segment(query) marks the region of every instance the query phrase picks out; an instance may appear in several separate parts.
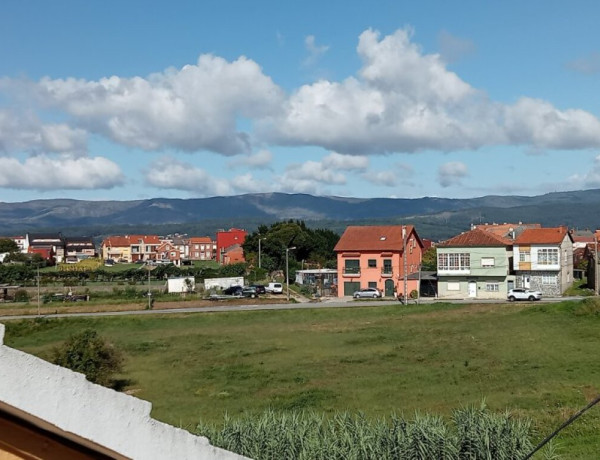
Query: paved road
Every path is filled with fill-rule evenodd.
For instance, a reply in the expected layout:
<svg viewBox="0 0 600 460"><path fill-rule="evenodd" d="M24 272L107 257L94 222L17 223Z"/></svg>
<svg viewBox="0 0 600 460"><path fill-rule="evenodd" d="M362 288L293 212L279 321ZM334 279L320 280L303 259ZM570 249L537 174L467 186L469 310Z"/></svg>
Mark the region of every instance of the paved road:
<svg viewBox="0 0 600 460"><path fill-rule="evenodd" d="M213 306L170 309L163 309L106 312L72 313L42 315L46 318L85 317L119 316L128 315L146 315L192 313L217 312L246 311L275 310L311 309L320 308L350 308L354 307L394 305L403 306L399 302L390 300L374 300L355 301L351 299L338 299L319 302L312 302L288 304L263 304L229 305L218 303ZM486 304L509 303L493 299L475 299L439 300L431 298L421 298L420 304L430 304L438 302L460 304ZM582 300L584 297L558 297L556 298L543 298L543 303L551 303L569 300ZM22 315L18 316L0 316L0 321L20 319L36 318L38 315Z"/></svg>

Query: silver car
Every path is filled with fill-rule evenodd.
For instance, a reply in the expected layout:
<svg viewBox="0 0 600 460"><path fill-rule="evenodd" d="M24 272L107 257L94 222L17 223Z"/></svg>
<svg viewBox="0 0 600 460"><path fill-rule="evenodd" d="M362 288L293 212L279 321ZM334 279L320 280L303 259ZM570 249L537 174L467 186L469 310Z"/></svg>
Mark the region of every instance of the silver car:
<svg viewBox="0 0 600 460"><path fill-rule="evenodd" d="M516 288L508 291L507 298L509 301L522 300L528 300L530 301L541 300L543 294L539 291L522 288Z"/></svg>
<svg viewBox="0 0 600 460"><path fill-rule="evenodd" d="M354 298L378 298L382 297L382 295L380 291L376 288L365 288L354 292L353 295Z"/></svg>

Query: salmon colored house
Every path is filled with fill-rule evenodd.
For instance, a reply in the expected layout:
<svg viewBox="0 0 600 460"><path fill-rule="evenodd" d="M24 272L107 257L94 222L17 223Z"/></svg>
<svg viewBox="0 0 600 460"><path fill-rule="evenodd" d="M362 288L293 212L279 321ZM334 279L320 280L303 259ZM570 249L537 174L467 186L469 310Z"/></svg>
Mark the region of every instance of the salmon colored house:
<svg viewBox="0 0 600 460"><path fill-rule="evenodd" d="M407 294L418 289L418 279L408 279L410 274L419 273L424 245L411 224L404 226L348 226L333 250L337 253L338 286L338 297L350 296L356 291L363 288L373 287L377 288L387 297L392 297L403 294L406 283Z"/></svg>

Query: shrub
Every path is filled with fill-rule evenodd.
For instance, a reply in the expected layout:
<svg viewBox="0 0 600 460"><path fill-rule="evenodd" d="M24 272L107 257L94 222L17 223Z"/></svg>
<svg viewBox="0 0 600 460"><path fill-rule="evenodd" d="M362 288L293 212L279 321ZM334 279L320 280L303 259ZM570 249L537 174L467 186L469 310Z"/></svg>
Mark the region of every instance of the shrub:
<svg viewBox="0 0 600 460"><path fill-rule="evenodd" d="M68 338L62 346L53 350L53 363L70 369L77 372L85 374L87 379L92 382L107 386L112 382L112 375L122 370L122 354L103 338L99 336L95 330L87 329Z"/></svg>
<svg viewBox="0 0 600 460"><path fill-rule="evenodd" d="M29 300L29 295L25 289L19 289L15 291L14 298L15 302L28 302Z"/></svg>

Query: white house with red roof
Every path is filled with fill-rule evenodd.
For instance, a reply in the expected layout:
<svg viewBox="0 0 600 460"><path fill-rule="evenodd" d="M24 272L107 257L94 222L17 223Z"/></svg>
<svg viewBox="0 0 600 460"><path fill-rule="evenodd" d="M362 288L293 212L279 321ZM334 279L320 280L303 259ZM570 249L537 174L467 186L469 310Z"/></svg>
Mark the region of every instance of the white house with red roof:
<svg viewBox="0 0 600 460"><path fill-rule="evenodd" d="M555 227L552 228L527 229L515 240L513 248L514 254L514 266L516 286L541 291L543 295L560 296L573 282L573 237L566 227Z"/></svg>
<svg viewBox="0 0 600 460"><path fill-rule="evenodd" d="M414 290L419 290L418 279L408 279L408 275L419 272L422 258L423 244L413 225L404 226L348 226L333 250L337 253L338 286L338 297L350 296L359 289L373 287L379 289L386 297L392 297L405 292L409 294ZM405 272L407 277L405 286Z"/></svg>

